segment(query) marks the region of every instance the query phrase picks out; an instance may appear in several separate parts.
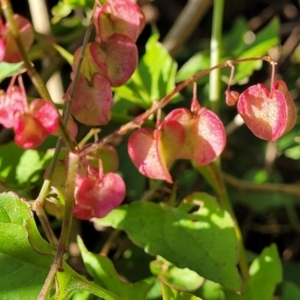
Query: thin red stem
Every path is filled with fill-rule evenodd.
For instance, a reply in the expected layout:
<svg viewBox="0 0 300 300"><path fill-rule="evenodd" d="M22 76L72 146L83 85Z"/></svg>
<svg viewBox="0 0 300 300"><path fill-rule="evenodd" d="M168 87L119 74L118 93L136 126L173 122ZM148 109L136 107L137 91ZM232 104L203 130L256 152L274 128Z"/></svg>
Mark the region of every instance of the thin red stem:
<svg viewBox="0 0 300 300"><path fill-rule="evenodd" d="M199 72L185 81L181 83L177 86L167 95L158 102L155 102L152 107L131 121L123 125L119 128L107 136L97 143L88 146L81 150L80 156L84 157L90 153L98 149L101 145L110 143L116 138L121 135L125 134L129 131L140 127L153 113L167 105L171 98L176 94L189 85L194 82L199 78L211 72L212 70L219 69L226 67L231 67L236 64L252 61L256 61L260 60L269 62L271 65L276 63L268 56L262 56L264 57L242 58L244 59L229 60L217 65Z"/></svg>
<svg viewBox="0 0 300 300"><path fill-rule="evenodd" d="M274 80L275 79L276 67L277 63L275 62L271 62L271 69L272 67L271 71L271 75L270 86L270 90L274 89L273 88Z"/></svg>

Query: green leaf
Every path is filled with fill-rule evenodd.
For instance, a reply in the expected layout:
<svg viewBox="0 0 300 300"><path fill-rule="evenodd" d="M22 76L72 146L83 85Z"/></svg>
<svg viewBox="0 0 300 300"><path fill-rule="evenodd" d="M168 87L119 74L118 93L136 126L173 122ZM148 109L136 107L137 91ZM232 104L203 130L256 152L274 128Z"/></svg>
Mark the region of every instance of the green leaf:
<svg viewBox="0 0 300 300"><path fill-rule="evenodd" d="M85 265L90 273L94 279L100 286L105 288L114 293L124 300L129 300L133 299L137 300L141 300L145 299L147 293L150 287L149 285L144 282L140 282L133 284L127 284L122 282L119 277L111 261L106 257L94 254L89 252L84 245L82 240L78 237L78 243L81 254Z"/></svg>
<svg viewBox="0 0 300 300"><path fill-rule="evenodd" d="M225 287L235 290L239 290L241 282L236 266L237 256L237 243L233 227L233 222L229 214L219 208L214 198L204 193L195 193L186 200L194 205L198 211L189 214L181 208L174 208L164 204L158 204L138 201L131 204L122 206L114 210L106 217L102 219L95 219L94 222L103 225L125 230L133 242L142 247L149 253L155 255L159 255L171 262L180 268L188 268L195 271L200 275L204 277L220 283Z"/></svg>
<svg viewBox="0 0 300 300"><path fill-rule="evenodd" d="M286 281L288 282L284 282L283 289L283 300L291 300L300 299L300 287L294 283L290 282Z"/></svg>
<svg viewBox="0 0 300 300"><path fill-rule="evenodd" d="M64 48L57 44L52 44L52 46L70 65L72 65L74 56Z"/></svg>
<svg viewBox="0 0 300 300"><path fill-rule="evenodd" d="M289 148L284 151L284 155L289 158L296 160L299 160L300 158L300 145L295 145L297 146L291 147Z"/></svg>
<svg viewBox="0 0 300 300"><path fill-rule="evenodd" d="M48 153L40 152L36 150L24 150L15 145L12 141L11 143L4 145L0 147L0 178L10 183L29 186L39 180L44 169L47 163L52 156L52 154Z"/></svg>
<svg viewBox="0 0 300 300"><path fill-rule="evenodd" d="M40 235L38 231L28 203L17 197L15 193L6 193L0 194L0 263L1 267L0 278L0 300L13 300L36 299L39 294L53 262L55 252L52 248ZM65 263L63 263L64 272L57 272L57 280L59 288L56 292L56 300L65 300L75 290L85 290L102 298L108 300L122 300L119 297L87 280L75 272Z"/></svg>
<svg viewBox="0 0 300 300"><path fill-rule="evenodd" d="M202 283L203 283L204 279L195 272L187 268L182 269L176 267L172 264L160 257L158 257L157 260L151 262L150 265L151 272L159 278L164 280L168 285L174 286L182 291L190 292L194 291L199 288Z"/></svg>
<svg viewBox="0 0 300 300"><path fill-rule="evenodd" d="M214 282L209 280L205 280L203 284L197 292L197 296L198 295L204 299L207 300L225 300L224 290L220 284Z"/></svg>
<svg viewBox="0 0 300 300"><path fill-rule="evenodd" d="M274 18L266 27L256 34L254 41L250 44L248 46L238 58L240 59L243 58L261 56L266 55L271 47L276 46L279 42L279 22L277 18ZM262 61L255 61L251 62L247 62L237 65L235 75L232 84L246 79L251 76L254 71L260 69L262 65Z"/></svg>
<svg viewBox="0 0 300 300"><path fill-rule="evenodd" d="M19 73L23 71L23 62L16 63L12 63L0 62L0 83L6 78L12 76L18 72Z"/></svg>
<svg viewBox="0 0 300 300"><path fill-rule="evenodd" d="M46 278L55 253L51 247L40 236L38 232L28 204L20 199L14 193L5 193L0 195L0 263L1 267L0 278L0 300L36 299Z"/></svg>
<svg viewBox="0 0 300 300"><path fill-rule="evenodd" d="M222 40L222 52L223 50L225 56L230 58L228 59L231 59L237 57L239 57L244 51L247 46L244 37L248 30L248 22L247 20L243 18L237 17L232 26L230 31L225 34Z"/></svg>
<svg viewBox="0 0 300 300"><path fill-rule="evenodd" d="M162 282L161 281L162 289L163 299L166 300L201 300L200 298L190 294L176 290L176 289L170 287L166 284Z"/></svg>
<svg viewBox="0 0 300 300"><path fill-rule="evenodd" d="M57 272L57 277L59 288L56 292L56 296L55 300L63 300L68 299L71 293L77 290L86 291L99 297L106 300L123 300L123 299L99 286L94 283L87 280L73 270L65 263L63 264L64 272Z"/></svg>
<svg viewBox="0 0 300 300"><path fill-rule="evenodd" d="M155 100L160 100L171 91L175 88L175 77L177 66L176 62L172 58L162 44L158 42L159 34L155 32L149 39L146 45L146 52L140 61L138 67L128 82L124 85L115 89L117 95L117 99L125 99L143 107L146 108L150 107Z"/></svg>
<svg viewBox="0 0 300 300"><path fill-rule="evenodd" d="M242 296L231 292L226 292L226 300L256 300L254 299L267 300L272 299L276 286L276 285L282 281L282 269L280 259L277 250L276 245L273 244L269 247L265 248L258 258L254 260L249 269L250 279L247 281L245 283Z"/></svg>
<svg viewBox="0 0 300 300"><path fill-rule="evenodd" d="M194 75L201 70L204 70L210 67L210 62L209 53L203 52L196 54L189 59L180 69L177 73L176 77L176 81L178 82L186 80L190 77ZM200 80L197 80L198 83L201 79L205 79L205 81L207 81L207 77L201 77Z"/></svg>
<svg viewBox="0 0 300 300"><path fill-rule="evenodd" d="M52 19L52 23L57 23L63 18L69 15L72 11L72 10L80 8L88 9L92 9L94 2L93 0L60 0L57 5L55 5L52 9L53 18Z"/></svg>

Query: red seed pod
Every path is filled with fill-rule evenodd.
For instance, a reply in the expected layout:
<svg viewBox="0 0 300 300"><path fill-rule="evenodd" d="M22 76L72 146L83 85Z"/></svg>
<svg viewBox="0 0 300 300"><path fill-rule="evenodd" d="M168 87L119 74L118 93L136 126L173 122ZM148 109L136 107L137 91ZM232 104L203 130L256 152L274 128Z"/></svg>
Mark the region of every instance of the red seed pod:
<svg viewBox="0 0 300 300"><path fill-rule="evenodd" d="M17 113L15 119L14 123L15 139L16 144L25 149L29 149L34 148L38 146L51 134L55 133L58 127L58 114L53 104L45 100L41 99L36 99L30 103L29 107L29 111Z"/></svg>
<svg viewBox="0 0 300 300"><path fill-rule="evenodd" d="M21 61L22 57L20 53L13 34L11 29L9 23L6 23L4 27L0 25L0 30L1 30L0 34L2 41L0 44L2 47L5 45L5 53L3 56L3 48L1 49L2 60L8 62L13 63ZM19 30L21 40L25 50L29 50L34 40L34 34L32 26L28 19L18 14L14 14L13 18Z"/></svg>
<svg viewBox="0 0 300 300"><path fill-rule="evenodd" d="M123 180L118 174L112 173L108 173L98 177L94 175L83 176L78 174L76 178L76 184L75 197L76 203L73 209L73 214L76 218L81 219L90 219L94 217L99 218L105 217L108 213L121 204L125 197L126 193L126 189L125 184Z"/></svg>
<svg viewBox="0 0 300 300"><path fill-rule="evenodd" d="M165 180L170 183L172 183L172 179L168 169L176 157L178 150L184 143L185 139L185 135L183 127L177 122L172 120L168 122L162 122L155 131L146 128L142 128L134 132L131 136L128 143L128 150L130 158L141 174L149 178L160 180Z"/></svg>
<svg viewBox="0 0 300 300"><path fill-rule="evenodd" d="M107 0L105 4L98 6L95 12L94 17L94 24L96 28L97 36L97 40L101 42L105 40L110 36L116 33L125 35L135 42L143 29L145 25L145 18L144 14L138 5L134 1L130 0Z"/></svg>
<svg viewBox="0 0 300 300"><path fill-rule="evenodd" d="M18 86L13 86L6 91L8 92L0 91L0 124L7 128L13 128L15 123L15 119L16 113L20 113L18 112L24 113L27 101L27 100L24 94Z"/></svg>
<svg viewBox="0 0 300 300"><path fill-rule="evenodd" d="M283 81L276 81L270 91L262 84L258 84L250 87L243 92L240 96L237 107L239 113L248 127L257 137L274 142L284 134L294 127L296 120L296 109L285 84Z"/></svg>
<svg viewBox="0 0 300 300"><path fill-rule="evenodd" d="M230 106L231 106L235 105L239 98L240 94L238 92L234 91L226 90L225 93L225 100L227 105Z"/></svg>
<svg viewBox="0 0 300 300"><path fill-rule="evenodd" d="M111 86L108 80L99 74L97 73L92 76L92 80L90 83L84 76L80 76L76 86L74 95L72 108L71 112L74 118L80 122L86 125L92 126L103 125L108 123L110 118L110 110L113 104L112 99L112 95ZM72 87L73 83L72 82L63 98L67 99Z"/></svg>
<svg viewBox="0 0 300 300"><path fill-rule="evenodd" d="M110 82L111 86L116 87L123 85L126 81L130 78L137 66L138 58L138 53L137 48L135 44L131 39L124 35L120 34L113 34L104 42L99 43L95 42L91 43L90 48L90 52L92 59L91 61L94 66L98 66L98 68L102 70L102 75ZM103 71L106 66L106 75L104 71Z"/></svg>
<svg viewBox="0 0 300 300"><path fill-rule="evenodd" d="M185 135L185 142L178 150L176 158L187 159L194 159L197 165L199 166L208 164L221 154L226 144L226 135L224 125L217 115L211 111L205 108L200 108L196 115L185 108L176 109L166 116L165 122L169 122L171 120L176 121L181 124L184 129Z"/></svg>

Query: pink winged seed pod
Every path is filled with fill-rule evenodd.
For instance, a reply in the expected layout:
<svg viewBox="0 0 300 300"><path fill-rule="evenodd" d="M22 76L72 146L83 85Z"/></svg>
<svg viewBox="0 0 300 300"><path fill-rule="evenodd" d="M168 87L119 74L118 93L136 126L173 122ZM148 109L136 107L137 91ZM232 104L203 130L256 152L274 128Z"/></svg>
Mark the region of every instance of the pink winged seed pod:
<svg viewBox="0 0 300 300"><path fill-rule="evenodd" d="M99 218L105 217L109 212L121 204L125 197L126 191L125 184L123 180L118 174L112 173L106 173L108 174L99 175L91 174L84 176L77 174L76 178L76 182L75 197L76 203L73 209L73 214L76 218L81 219L90 219L94 217Z"/></svg>
<svg viewBox="0 0 300 300"><path fill-rule="evenodd" d="M113 105L111 87L117 87L123 85L130 78L137 66L138 60L138 52L135 42L145 25L145 18L143 12L135 2L131 0L109 0L98 6L93 17L94 24L96 28L96 34L95 41L89 43L85 49L81 66L80 71L81 76L75 89L74 102L72 109L72 116L83 124L91 126L104 125L108 123L110 118L110 110ZM71 79L74 80L74 73L78 68L78 64L81 53L81 47L75 52L72 67ZM72 84L72 82L64 98L68 101Z"/></svg>
<svg viewBox="0 0 300 300"><path fill-rule="evenodd" d="M130 0L107 0L105 4L97 7L94 17L94 24L96 28L97 34L97 40L101 42L105 40L114 33L118 33L127 36L135 43L139 35L143 29L145 25L145 17L142 11L138 5L134 1Z"/></svg>
<svg viewBox="0 0 300 300"><path fill-rule="evenodd" d="M176 109L167 115L164 121L154 131L144 128L138 130L133 133L129 140L128 147L129 155L134 164L142 174L150 178L164 180L168 182L173 182L168 169L175 159L194 159L197 165L204 165L208 164L221 154L226 144L226 138L225 129L221 121L216 114L205 108L201 108L197 100L193 99L190 111L184 108Z"/></svg>
<svg viewBox="0 0 300 300"><path fill-rule="evenodd" d="M275 141L294 127L296 120L296 108L285 83L281 80L274 83L270 91L262 84L253 85L244 91L239 98L237 108L245 123L253 133L253 134L262 139L271 141Z"/></svg>
<svg viewBox="0 0 300 300"><path fill-rule="evenodd" d="M15 143L21 147L27 149L35 148L43 142L48 135L55 133L58 127L58 114L53 104L48 101L41 99L34 99L29 105L28 111L22 112L17 113L15 119L14 127L15 135Z"/></svg>
<svg viewBox="0 0 300 300"><path fill-rule="evenodd" d="M6 61L4 62L14 63L22 61L22 57L19 51L14 37L11 30L9 23L4 24L0 18L0 61ZM24 17L17 14L13 16L20 33L20 37L24 46L25 50L29 50L34 40L34 34L32 26L30 22Z"/></svg>

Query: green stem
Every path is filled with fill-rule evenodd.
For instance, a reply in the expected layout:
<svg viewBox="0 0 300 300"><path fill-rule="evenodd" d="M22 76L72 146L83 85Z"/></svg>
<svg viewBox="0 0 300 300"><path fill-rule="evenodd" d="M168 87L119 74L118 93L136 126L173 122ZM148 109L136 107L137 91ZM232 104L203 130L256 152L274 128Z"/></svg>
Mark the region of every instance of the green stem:
<svg viewBox="0 0 300 300"><path fill-rule="evenodd" d="M202 175L206 180L212 187L216 193L221 206L225 210L230 214L232 219L234 223L234 228L236 236L238 243L239 259L238 263L242 276L245 281L249 279L249 273L248 264L241 231L239 226L228 195L226 187L219 167L217 163L211 163L211 164L201 167L194 165L194 166Z"/></svg>
<svg viewBox="0 0 300 300"><path fill-rule="evenodd" d="M56 145L55 151L47 171L46 177L44 181L41 189L38 196L34 202L34 208L43 228L48 240L52 246L57 247L58 243L58 242L54 233L52 229L49 221L46 215L43 206L44 208L44 203L48 194L50 189L51 179L53 175L56 165L62 146L62 140L59 138Z"/></svg>
<svg viewBox="0 0 300 300"><path fill-rule="evenodd" d="M58 161L59 155L63 145L61 138L59 138L57 142L54 155L49 166L46 178L40 191L39 195L35 201L35 206L36 212L40 220L47 237L50 243L55 246L58 244L57 240L52 230L43 208L46 197L49 192L51 179L53 175L57 161ZM71 90L70 96L64 108L63 119L63 125L67 124L69 118L73 95L74 95L75 89L79 76L79 70L82 63L84 50L88 41L91 31L92 18L91 17L90 25L86 32L83 43L81 57L78 63L78 67L76 71L75 77L73 82L73 86ZM48 92L44 84L43 86L48 94ZM74 146L70 149L74 150ZM65 206L65 211L67 209ZM71 208L70 214L72 210Z"/></svg>
<svg viewBox="0 0 300 300"><path fill-rule="evenodd" d="M224 0L214 0L213 15L212 32L210 48L210 66L216 65L220 63L220 55L222 39L222 26L223 20ZM211 109L218 114L219 110L220 94L221 89L220 84L220 69L215 69L210 73L209 86L209 97L211 104Z"/></svg>
<svg viewBox="0 0 300 300"><path fill-rule="evenodd" d="M76 174L78 171L80 160L79 154L69 153L68 168L66 185L65 200L64 216L63 218L61 235L59 240L58 251L66 252L68 248L70 234L71 230L72 218L73 217L72 212L74 205L74 200L75 182Z"/></svg>
<svg viewBox="0 0 300 300"><path fill-rule="evenodd" d="M63 271L63 261L64 255L67 251L68 247L72 221L72 211L74 204L75 177L78 170L79 166L80 159L78 154L70 153L69 156L67 178L65 197L65 204L64 215L61 234L58 244L57 251L53 264L51 266L50 270L39 295L37 300L47 299L54 282L57 271Z"/></svg>

